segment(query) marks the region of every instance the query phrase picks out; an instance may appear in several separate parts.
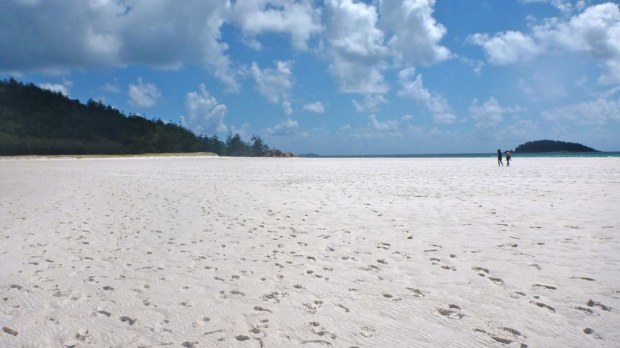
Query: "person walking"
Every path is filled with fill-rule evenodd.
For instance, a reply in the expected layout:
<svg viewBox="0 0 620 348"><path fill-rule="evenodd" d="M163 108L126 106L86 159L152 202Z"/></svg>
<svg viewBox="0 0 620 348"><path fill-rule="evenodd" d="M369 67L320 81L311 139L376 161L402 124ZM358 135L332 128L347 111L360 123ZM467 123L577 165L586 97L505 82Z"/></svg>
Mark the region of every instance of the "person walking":
<svg viewBox="0 0 620 348"><path fill-rule="evenodd" d="M498 148L497 153L498 166L502 166L504 165L502 159L502 153L500 149L499 150Z"/></svg>
<svg viewBox="0 0 620 348"><path fill-rule="evenodd" d="M510 150L505 152L506 161L506 165L509 166L510 166L511 154Z"/></svg>

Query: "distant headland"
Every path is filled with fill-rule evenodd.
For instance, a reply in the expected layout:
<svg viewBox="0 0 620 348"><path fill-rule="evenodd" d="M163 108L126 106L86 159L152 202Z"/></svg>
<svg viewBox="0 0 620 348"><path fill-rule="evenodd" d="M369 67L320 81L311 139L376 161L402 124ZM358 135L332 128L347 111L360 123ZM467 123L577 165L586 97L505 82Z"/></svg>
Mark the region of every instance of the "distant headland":
<svg viewBox="0 0 620 348"><path fill-rule="evenodd" d="M516 153L535 153L558 152L599 152L599 151L587 146L577 143L566 142L562 141L550 140L539 140L535 141L529 141L516 147L514 151Z"/></svg>

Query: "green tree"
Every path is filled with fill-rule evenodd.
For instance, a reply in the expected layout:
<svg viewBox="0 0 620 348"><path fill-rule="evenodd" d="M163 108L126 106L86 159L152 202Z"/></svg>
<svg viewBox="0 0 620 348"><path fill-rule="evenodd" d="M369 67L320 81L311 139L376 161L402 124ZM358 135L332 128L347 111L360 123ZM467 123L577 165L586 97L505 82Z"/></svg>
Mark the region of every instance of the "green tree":
<svg viewBox="0 0 620 348"><path fill-rule="evenodd" d="M251 138L252 142L251 149L253 157L254 156L263 156L269 151L269 147L264 143L260 136L255 135Z"/></svg>

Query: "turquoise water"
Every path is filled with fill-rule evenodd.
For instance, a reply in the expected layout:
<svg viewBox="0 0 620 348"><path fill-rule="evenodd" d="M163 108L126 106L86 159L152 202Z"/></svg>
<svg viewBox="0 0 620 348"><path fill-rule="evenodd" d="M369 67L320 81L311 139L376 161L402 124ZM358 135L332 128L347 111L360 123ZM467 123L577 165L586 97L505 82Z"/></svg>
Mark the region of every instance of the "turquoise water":
<svg viewBox="0 0 620 348"><path fill-rule="evenodd" d="M477 153L455 154L408 154L386 155L344 155L314 156L312 157L325 158L481 158L496 157L497 153ZM552 152L548 153L512 153L512 158L541 157L582 157L586 158L599 157L620 157L620 152L595 152L587 153L565 152Z"/></svg>

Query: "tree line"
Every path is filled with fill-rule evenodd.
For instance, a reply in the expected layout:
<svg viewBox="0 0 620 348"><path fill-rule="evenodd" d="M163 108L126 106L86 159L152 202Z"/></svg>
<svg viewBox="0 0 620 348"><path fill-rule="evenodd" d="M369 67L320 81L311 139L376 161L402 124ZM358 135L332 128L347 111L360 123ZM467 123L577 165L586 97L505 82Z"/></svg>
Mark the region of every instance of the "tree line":
<svg viewBox="0 0 620 348"><path fill-rule="evenodd" d="M229 134L224 141L216 136L197 135L188 129L178 124L164 122L160 119L150 120L135 114L126 115L117 109L91 99L86 104L70 99L61 93L43 89L31 83L25 84L12 79L0 81L0 155L64 155L87 154L129 154L207 152L229 156L279 156L286 155L276 149L272 149L258 136L254 135L249 142L244 141L239 134Z"/></svg>

